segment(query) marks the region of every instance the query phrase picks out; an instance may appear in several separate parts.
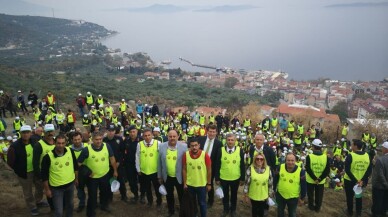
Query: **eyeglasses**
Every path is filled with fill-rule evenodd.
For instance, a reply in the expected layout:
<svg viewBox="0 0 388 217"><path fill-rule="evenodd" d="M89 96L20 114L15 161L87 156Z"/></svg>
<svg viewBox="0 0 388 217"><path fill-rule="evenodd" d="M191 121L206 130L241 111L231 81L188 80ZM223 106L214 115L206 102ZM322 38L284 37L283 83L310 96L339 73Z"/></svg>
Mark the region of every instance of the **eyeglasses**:
<svg viewBox="0 0 388 217"><path fill-rule="evenodd" d="M259 161L264 161L264 158L257 158L254 160Z"/></svg>

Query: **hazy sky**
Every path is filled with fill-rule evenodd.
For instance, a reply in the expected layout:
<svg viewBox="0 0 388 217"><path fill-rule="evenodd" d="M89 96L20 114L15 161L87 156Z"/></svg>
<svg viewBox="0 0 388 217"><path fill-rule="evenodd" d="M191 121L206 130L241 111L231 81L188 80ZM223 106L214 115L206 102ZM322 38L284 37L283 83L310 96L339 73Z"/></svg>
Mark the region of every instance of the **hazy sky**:
<svg viewBox="0 0 388 217"><path fill-rule="evenodd" d="M344 80L381 80L388 75L388 0L285 0L174 0L170 1L138 0L24 0L30 3L46 7L41 10L32 10L28 15L52 16L52 7L57 18L81 19L102 25L111 30L116 30L121 33L105 42L108 46L128 52L145 51L156 61L168 59L173 61L172 67L180 67L192 71L199 70L177 60L180 55L197 63L218 66L227 66L238 69L242 68L247 69L282 70L288 72L291 78L306 79L321 77ZM130 13L127 9L148 7L155 4L169 4L185 8L185 11L158 13L147 9L137 13ZM257 8L223 12L212 10L200 13L194 10L224 5L249 5ZM0 0L3 7L0 12L7 13L6 1L13 2L22 0ZM15 14L26 13L13 10L8 9Z"/></svg>

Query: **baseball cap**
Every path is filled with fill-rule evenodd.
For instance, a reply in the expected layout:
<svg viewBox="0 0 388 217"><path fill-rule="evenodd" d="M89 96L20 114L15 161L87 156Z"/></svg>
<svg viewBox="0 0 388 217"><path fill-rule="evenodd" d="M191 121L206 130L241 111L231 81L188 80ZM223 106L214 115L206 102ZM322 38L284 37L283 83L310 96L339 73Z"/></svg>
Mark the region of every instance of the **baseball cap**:
<svg viewBox="0 0 388 217"><path fill-rule="evenodd" d="M20 132L31 131L32 131L31 126L27 125L23 125L20 129Z"/></svg>
<svg viewBox="0 0 388 217"><path fill-rule="evenodd" d="M382 146L384 148L388 149L388 141L387 141L383 143Z"/></svg>
<svg viewBox="0 0 388 217"><path fill-rule="evenodd" d="M124 99L120 100L124 102L126 100Z"/></svg>
<svg viewBox="0 0 388 217"><path fill-rule="evenodd" d="M89 116L86 114L84 114L84 117L87 118Z"/></svg>
<svg viewBox="0 0 388 217"><path fill-rule="evenodd" d="M86 93L89 95L92 93L88 92Z"/></svg>
<svg viewBox="0 0 388 217"><path fill-rule="evenodd" d="M313 145L318 147L322 147L322 141L319 139L314 139L312 142Z"/></svg>
<svg viewBox="0 0 388 217"><path fill-rule="evenodd" d="M113 130L117 130L116 129L115 125L111 124L112 125L109 125L108 129L109 131Z"/></svg>
<svg viewBox="0 0 388 217"><path fill-rule="evenodd" d="M153 130L153 131L160 132L160 128L159 127L155 127Z"/></svg>
<svg viewBox="0 0 388 217"><path fill-rule="evenodd" d="M82 96L81 92L80 94L79 92L78 96Z"/></svg>
<svg viewBox="0 0 388 217"><path fill-rule="evenodd" d="M10 141L12 141L12 136L7 136L7 140Z"/></svg>
<svg viewBox="0 0 388 217"><path fill-rule="evenodd" d="M44 127L44 131L46 132L50 131L54 131L55 129L54 125L52 124L46 124Z"/></svg>
<svg viewBox="0 0 388 217"><path fill-rule="evenodd" d="M0 136L0 140L4 140L4 137Z"/></svg>
<svg viewBox="0 0 388 217"><path fill-rule="evenodd" d="M133 125L132 125L128 127L128 131L130 131L135 129L137 128Z"/></svg>
<svg viewBox="0 0 388 217"><path fill-rule="evenodd" d="M18 120L21 118L18 116L16 116L15 119Z"/></svg>

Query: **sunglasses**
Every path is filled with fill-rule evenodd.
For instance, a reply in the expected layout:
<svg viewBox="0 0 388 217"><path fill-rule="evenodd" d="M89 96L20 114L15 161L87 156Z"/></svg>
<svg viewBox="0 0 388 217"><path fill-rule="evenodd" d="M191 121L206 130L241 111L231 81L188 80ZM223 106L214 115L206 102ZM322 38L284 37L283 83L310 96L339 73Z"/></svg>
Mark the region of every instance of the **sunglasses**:
<svg viewBox="0 0 388 217"><path fill-rule="evenodd" d="M257 158L254 160L259 161L264 161L264 158Z"/></svg>

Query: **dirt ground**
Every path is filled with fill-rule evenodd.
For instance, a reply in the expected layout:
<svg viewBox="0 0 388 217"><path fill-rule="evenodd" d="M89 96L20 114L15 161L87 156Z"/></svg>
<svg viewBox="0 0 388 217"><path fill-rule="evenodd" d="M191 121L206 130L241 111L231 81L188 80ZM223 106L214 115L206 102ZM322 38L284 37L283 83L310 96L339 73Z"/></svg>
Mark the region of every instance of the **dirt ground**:
<svg viewBox="0 0 388 217"><path fill-rule="evenodd" d="M23 197L22 190L13 171L7 170L3 162L0 165L0 216L15 217L30 216ZM151 216L160 217L167 216L167 205L164 197L162 206L158 208L154 205L152 208L145 205L138 204L134 205L122 202L118 191L114 196L114 200L111 206L112 212L108 214L108 213L97 210L97 216L111 217L115 217L138 216L136 217ZM322 209L320 213L313 212L308 209L306 205L298 207L297 214L298 217L309 217L313 216L328 217L341 217L346 216L344 212L345 200L345 195L344 191L336 192L330 188L325 190L323 205ZM237 212L239 217L247 217L251 216L250 205L243 202L242 188L240 186L238 199ZM208 217L221 216L223 208L221 199L216 199L214 206L208 210ZM367 213L371 206L371 193L370 186L364 194L363 207L364 207L363 216L368 216ZM40 208L40 216L51 216L49 208ZM271 207L268 216L276 216L276 207ZM79 213L74 212L74 216L77 217L86 215L85 209L83 212ZM75 208L77 207L78 201L75 194ZM131 194L128 190L128 195L131 196ZM177 209L179 209L178 204L177 205Z"/></svg>

